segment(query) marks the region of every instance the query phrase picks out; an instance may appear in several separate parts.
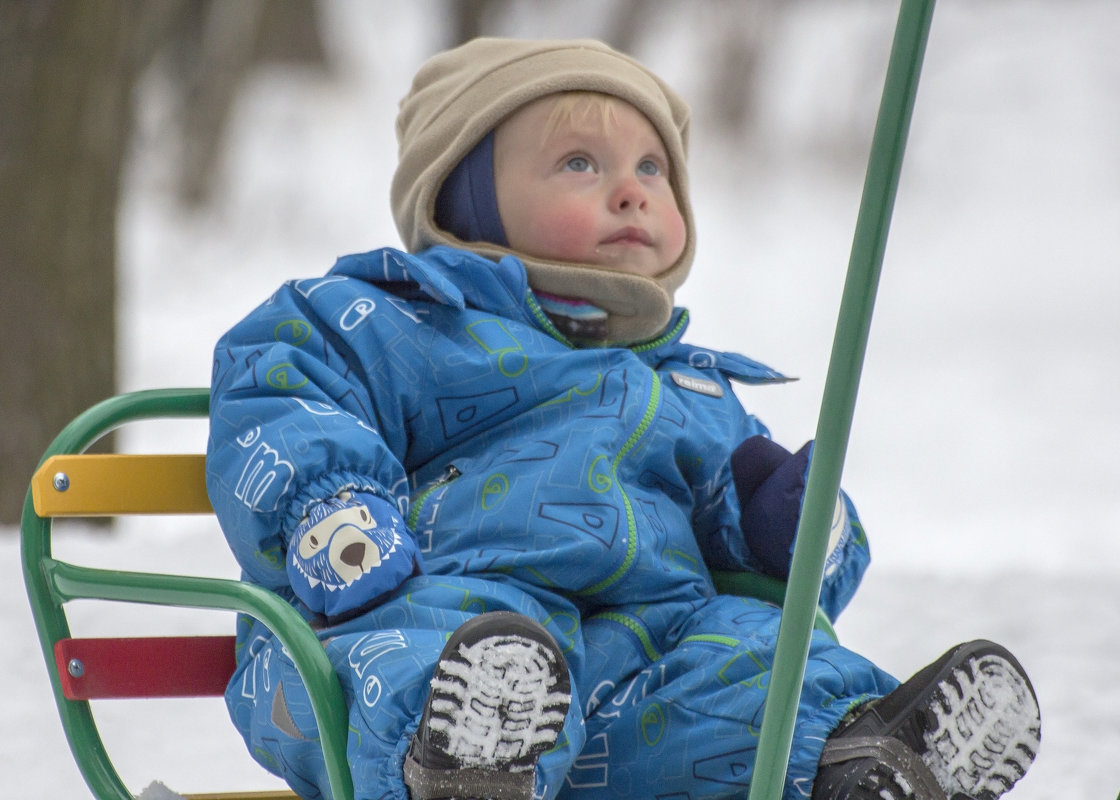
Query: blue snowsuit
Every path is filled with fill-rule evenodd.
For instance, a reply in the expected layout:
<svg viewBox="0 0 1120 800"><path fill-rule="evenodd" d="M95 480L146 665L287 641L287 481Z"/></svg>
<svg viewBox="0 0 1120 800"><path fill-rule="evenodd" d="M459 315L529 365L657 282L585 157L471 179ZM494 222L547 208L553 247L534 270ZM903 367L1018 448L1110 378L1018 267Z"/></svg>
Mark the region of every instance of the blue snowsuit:
<svg viewBox="0 0 1120 800"><path fill-rule="evenodd" d="M427 683L447 635L473 614L506 608L543 623L564 650L571 673L573 700L561 741L538 763L538 798L706 798L746 796L779 619L778 609L759 600L717 595L708 569L758 569L745 545L728 460L734 446L765 429L735 398L729 381L764 385L784 378L752 359L681 344L688 314L679 308L663 337L636 347L576 348L559 334L537 305L520 262L510 256L497 264L468 252L438 246L415 256L390 249L345 257L323 278L291 281L222 338L215 351L207 478L210 497L245 577L290 599L315 625L344 688L350 709L349 755L358 798L407 798L401 764L427 698ZM344 488L357 488L395 503L419 542L427 574L412 577L372 608L344 621L317 618L295 599L284 568L286 542L308 507ZM308 798L328 795L305 690L279 643L260 624L244 618L240 626L239 668L226 693L231 714L255 757ZM785 796L808 797L824 740L852 705L889 692L897 681L818 632L813 637ZM870 557L854 510L844 497L854 534L825 580L820 603L833 618L852 596Z"/></svg>

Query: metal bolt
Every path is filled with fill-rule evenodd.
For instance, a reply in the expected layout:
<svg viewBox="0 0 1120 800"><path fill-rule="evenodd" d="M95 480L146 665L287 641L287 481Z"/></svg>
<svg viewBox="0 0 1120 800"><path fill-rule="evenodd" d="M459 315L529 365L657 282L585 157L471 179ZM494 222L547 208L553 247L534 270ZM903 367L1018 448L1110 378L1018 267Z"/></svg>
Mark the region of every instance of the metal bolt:
<svg viewBox="0 0 1120 800"><path fill-rule="evenodd" d="M62 471L54 475L52 482L55 489L60 492L66 492L70 486L70 480L68 475Z"/></svg>
<svg viewBox="0 0 1120 800"><path fill-rule="evenodd" d="M67 669L70 675L75 678L81 678L84 673L84 664L80 659L74 658L69 661L68 664Z"/></svg>

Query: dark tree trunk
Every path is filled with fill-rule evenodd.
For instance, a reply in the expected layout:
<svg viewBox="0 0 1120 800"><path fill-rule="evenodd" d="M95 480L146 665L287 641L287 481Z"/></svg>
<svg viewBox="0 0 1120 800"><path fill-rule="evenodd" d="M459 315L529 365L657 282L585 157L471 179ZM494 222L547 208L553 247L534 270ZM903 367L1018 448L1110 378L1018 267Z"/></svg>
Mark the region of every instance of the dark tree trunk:
<svg viewBox="0 0 1120 800"><path fill-rule="evenodd" d="M77 411L113 393L115 385L115 233L121 166L131 120L130 93L143 53L141 38L148 35L153 10L171 8L166 2L146 5L139 0L51 1L0 0L0 201L0 272L4 307L0 319L0 523L14 523L20 515L28 478L47 443Z"/></svg>
<svg viewBox="0 0 1120 800"><path fill-rule="evenodd" d="M0 365L0 525L18 522L29 476L48 442L76 413L116 392L116 239L120 178L134 118L131 96L143 70L165 44L176 43L190 55L192 68L174 76L191 96L182 125L192 143L185 158L199 178L183 186L183 194L198 202L204 198L220 136L236 87L253 61L278 58L322 66L325 55L315 2L303 0L203 3L183 0L0 0Z"/></svg>

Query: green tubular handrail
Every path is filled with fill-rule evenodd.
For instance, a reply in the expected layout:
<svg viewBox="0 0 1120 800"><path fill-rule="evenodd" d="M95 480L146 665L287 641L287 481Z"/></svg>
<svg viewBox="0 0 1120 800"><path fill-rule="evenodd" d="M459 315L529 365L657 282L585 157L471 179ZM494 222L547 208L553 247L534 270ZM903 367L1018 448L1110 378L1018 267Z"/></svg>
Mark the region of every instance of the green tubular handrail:
<svg viewBox="0 0 1120 800"><path fill-rule="evenodd" d="M831 520L843 467L870 324L917 86L933 14L934 0L902 0L890 55L840 307L796 542L748 800L779 800L783 790L817 601L821 586Z"/></svg>
<svg viewBox="0 0 1120 800"><path fill-rule="evenodd" d="M52 519L38 516L29 490L22 517L21 552L25 582L62 723L74 758L92 792L101 800L132 800L133 795L122 782L103 744L88 702L65 699L54 663L54 644L71 635L63 605L78 598L236 611L253 616L270 627L290 654L308 690L319 731L333 800L353 800L353 784L346 758L348 716L341 688L318 638L296 611L276 595L259 586L227 579L115 571L78 566L52 558L51 546ZM104 434L124 423L154 418L203 417L208 413L209 394L206 388L141 391L109 398L76 417L54 440L42 459L62 453L81 453Z"/></svg>
<svg viewBox="0 0 1120 800"><path fill-rule="evenodd" d="M786 601L787 583L777 578L759 573L716 570L712 570L711 574L717 591L722 594L756 598L780 606ZM815 605L813 627L838 642L838 637L826 613L819 605Z"/></svg>

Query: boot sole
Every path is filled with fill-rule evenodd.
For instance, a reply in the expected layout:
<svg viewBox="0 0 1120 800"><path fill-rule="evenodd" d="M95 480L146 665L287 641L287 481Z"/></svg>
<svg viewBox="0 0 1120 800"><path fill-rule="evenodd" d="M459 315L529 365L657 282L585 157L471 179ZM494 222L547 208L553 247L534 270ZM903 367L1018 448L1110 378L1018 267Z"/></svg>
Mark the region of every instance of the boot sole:
<svg viewBox="0 0 1120 800"><path fill-rule="evenodd" d="M923 760L949 794L962 793L978 800L994 800L1008 791L1026 772L1036 755L1040 744L1040 715L1037 699L1019 664L1008 653L988 652L969 656L951 665L939 679L928 708L933 724L923 735L925 750L921 754Z"/></svg>
<svg viewBox="0 0 1120 800"><path fill-rule="evenodd" d="M457 797L528 798L532 795L536 763L541 754L555 747L571 701L569 672L562 654L546 630L530 619L508 612L493 612L472 619L455 631L441 655L433 675L427 707L405 766L406 782L414 799Z"/></svg>
<svg viewBox="0 0 1120 800"><path fill-rule="evenodd" d="M1008 791L1025 773L1039 750L1040 718L1038 700L1020 664L1004 647L980 639L953 648L885 698L872 704L828 740L820 764L828 767L827 790L851 800L995 800Z"/></svg>

